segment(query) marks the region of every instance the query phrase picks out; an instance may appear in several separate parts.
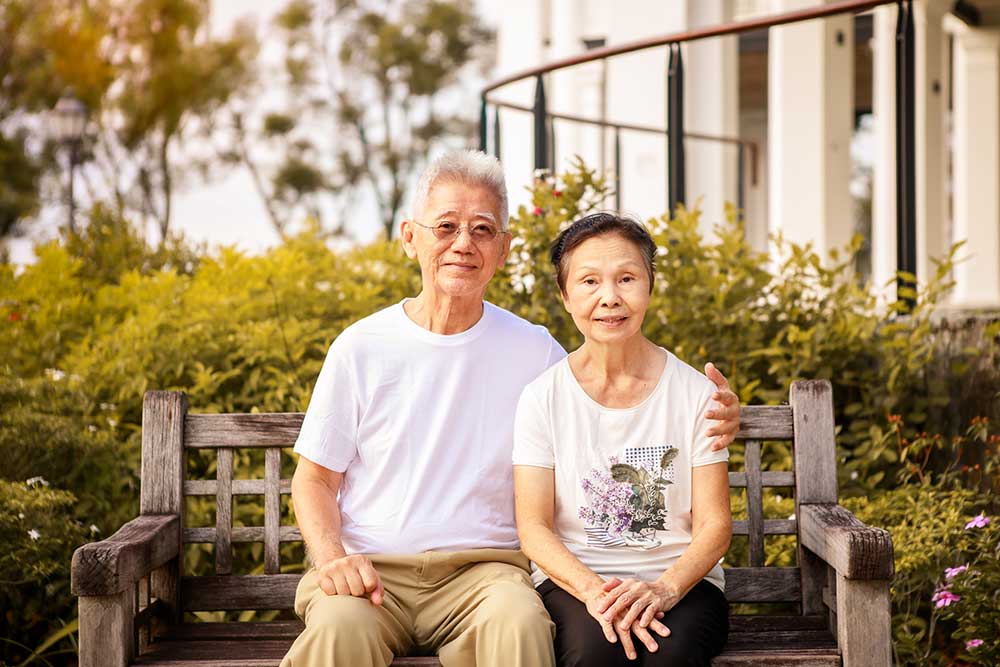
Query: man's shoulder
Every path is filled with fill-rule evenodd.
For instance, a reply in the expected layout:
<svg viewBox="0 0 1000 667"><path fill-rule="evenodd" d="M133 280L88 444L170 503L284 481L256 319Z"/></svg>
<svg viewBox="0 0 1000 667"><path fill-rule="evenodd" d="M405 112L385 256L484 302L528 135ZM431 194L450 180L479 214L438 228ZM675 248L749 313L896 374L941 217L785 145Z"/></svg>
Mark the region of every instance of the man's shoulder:
<svg viewBox="0 0 1000 667"><path fill-rule="evenodd" d="M483 307L489 310L499 332L506 336L512 335L521 336L530 340L547 343L554 340L546 327L531 322L505 309L486 301Z"/></svg>
<svg viewBox="0 0 1000 667"><path fill-rule="evenodd" d="M346 349L352 349L365 346L378 340L380 334L389 332L398 331L399 318L402 308L400 304L396 303L381 309L349 324L337 337L333 342L334 346Z"/></svg>

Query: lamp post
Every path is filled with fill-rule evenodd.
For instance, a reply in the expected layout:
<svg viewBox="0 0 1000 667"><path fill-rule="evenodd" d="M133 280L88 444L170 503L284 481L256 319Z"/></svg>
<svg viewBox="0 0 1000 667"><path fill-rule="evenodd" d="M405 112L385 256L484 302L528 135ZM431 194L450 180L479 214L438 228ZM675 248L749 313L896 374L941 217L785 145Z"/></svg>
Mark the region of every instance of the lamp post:
<svg viewBox="0 0 1000 667"><path fill-rule="evenodd" d="M51 113L51 121L53 136L68 149L69 161L68 204L69 215L68 219L70 232L75 232L74 216L75 212L74 187L74 172L79 161L84 129L87 121L87 107L74 94L72 89L68 89L58 101Z"/></svg>

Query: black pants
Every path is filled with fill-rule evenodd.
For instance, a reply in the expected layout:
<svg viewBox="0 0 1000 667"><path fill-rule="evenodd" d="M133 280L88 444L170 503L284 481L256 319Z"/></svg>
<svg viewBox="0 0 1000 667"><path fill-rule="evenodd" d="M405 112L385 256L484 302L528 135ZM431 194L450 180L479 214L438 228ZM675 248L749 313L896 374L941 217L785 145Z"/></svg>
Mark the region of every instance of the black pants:
<svg viewBox="0 0 1000 667"><path fill-rule="evenodd" d="M724 594L714 585L703 579L675 606L661 620L672 632L666 639L650 632L660 648L653 654L633 635L637 660L629 661L619 641L615 643L608 642L598 623L587 611L585 605L550 580L546 580L537 589L556 627L555 654L559 667L611 666L676 667L709 667L711 659L722 651L729 632L728 603Z"/></svg>

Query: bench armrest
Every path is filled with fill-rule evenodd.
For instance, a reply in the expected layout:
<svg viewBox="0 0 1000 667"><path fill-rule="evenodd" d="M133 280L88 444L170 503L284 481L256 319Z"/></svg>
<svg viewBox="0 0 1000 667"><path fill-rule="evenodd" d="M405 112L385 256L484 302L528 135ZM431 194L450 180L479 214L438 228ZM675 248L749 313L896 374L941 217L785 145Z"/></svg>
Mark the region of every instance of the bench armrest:
<svg viewBox="0 0 1000 667"><path fill-rule="evenodd" d="M180 548L180 518L175 515L144 515L128 522L107 539L83 545L74 552L71 571L71 592L77 596L104 596L116 594L133 585L140 579L177 556Z"/></svg>
<svg viewBox="0 0 1000 667"><path fill-rule="evenodd" d="M823 503L819 504L802 504L799 508L800 539L802 546L814 553L836 570L838 574L847 579L874 580L890 580L894 573L892 537L886 530L866 526L845 508L838 504Z"/></svg>

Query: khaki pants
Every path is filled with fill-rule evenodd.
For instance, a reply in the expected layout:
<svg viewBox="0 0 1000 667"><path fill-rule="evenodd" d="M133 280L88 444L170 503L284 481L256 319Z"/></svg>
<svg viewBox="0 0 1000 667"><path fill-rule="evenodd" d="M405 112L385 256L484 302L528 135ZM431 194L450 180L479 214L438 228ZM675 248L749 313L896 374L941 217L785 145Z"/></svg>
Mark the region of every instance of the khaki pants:
<svg viewBox="0 0 1000 667"><path fill-rule="evenodd" d="M326 595L318 586L315 568L307 571L296 590L295 610L307 626L281 662L281 667L339 667L388 666L397 654L437 654L444 667L551 667L554 663L553 644L554 626L530 580L527 560L519 550L480 549L457 552L428 552L412 555L369 555L386 588L383 604L377 607L367 598Z"/></svg>

